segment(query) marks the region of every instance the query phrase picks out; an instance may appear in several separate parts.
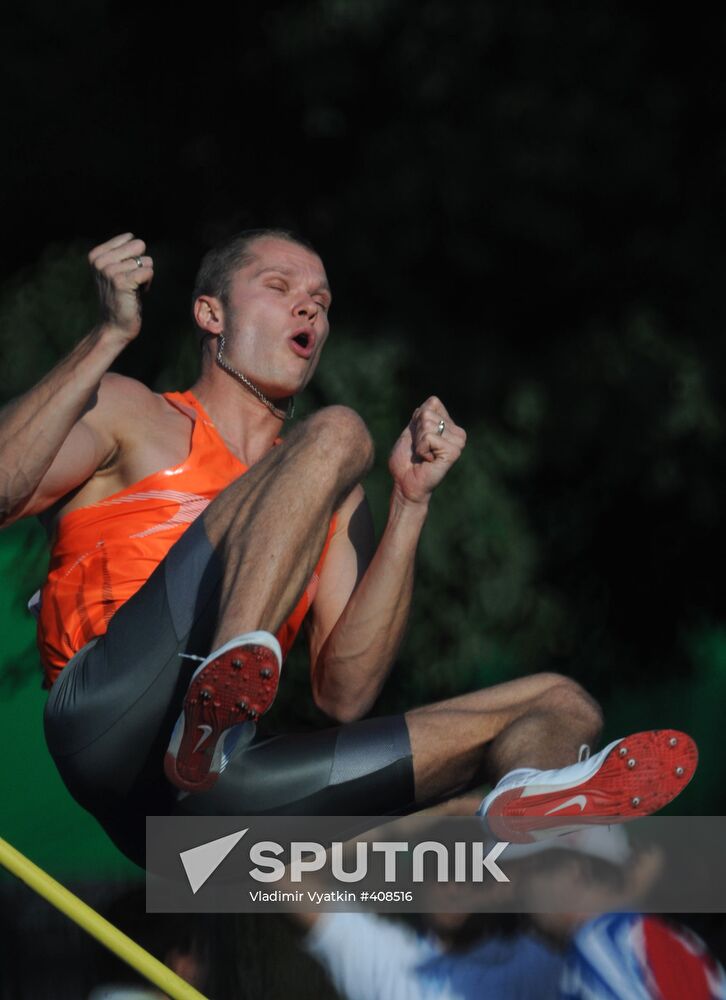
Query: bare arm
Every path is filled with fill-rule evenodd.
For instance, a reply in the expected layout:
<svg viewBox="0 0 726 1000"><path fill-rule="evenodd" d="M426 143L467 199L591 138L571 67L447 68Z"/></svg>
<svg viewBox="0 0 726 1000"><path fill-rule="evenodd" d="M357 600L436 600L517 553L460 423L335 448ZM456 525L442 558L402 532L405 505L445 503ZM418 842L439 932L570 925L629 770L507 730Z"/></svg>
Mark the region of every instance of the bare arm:
<svg viewBox="0 0 726 1000"><path fill-rule="evenodd" d="M362 717L371 709L387 677L405 633L412 598L416 549L427 515L431 493L458 458L465 443L466 433L455 425L439 400L433 397L419 408L393 449L389 465L394 482L388 520L380 542L373 555L372 526L362 490L353 493L339 513L341 522L326 559L313 609L310 636L310 647L313 691L316 703L322 710L343 723ZM445 423L444 435L436 433L440 419Z"/></svg>
<svg viewBox="0 0 726 1000"><path fill-rule="evenodd" d="M32 389L0 411L0 525L7 525L22 517L41 512L89 477L113 451L116 443L96 404L101 380L115 359L140 330L141 321L137 290L152 279L153 265L149 257L141 257L145 250L144 242L124 233L91 251L89 260L96 274L101 300L101 323L74 348L75 349Z"/></svg>
<svg viewBox="0 0 726 1000"><path fill-rule="evenodd" d="M341 526L331 544L314 604L310 638L313 692L316 703L327 714L341 722L351 721L364 715L375 701L389 672L405 632L411 602L416 548L427 512L427 507L408 507L394 495L387 524L380 543L370 559L373 531L369 510L361 489L358 506L351 520L361 522L350 527Z"/></svg>

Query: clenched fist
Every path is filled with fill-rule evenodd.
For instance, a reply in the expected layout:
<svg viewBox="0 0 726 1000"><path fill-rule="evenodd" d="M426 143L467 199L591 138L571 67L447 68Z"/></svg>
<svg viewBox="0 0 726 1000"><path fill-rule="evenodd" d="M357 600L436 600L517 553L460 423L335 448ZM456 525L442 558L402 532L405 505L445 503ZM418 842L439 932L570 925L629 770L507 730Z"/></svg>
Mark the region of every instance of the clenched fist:
<svg viewBox="0 0 726 1000"><path fill-rule="evenodd" d="M93 249L89 254L88 259L94 273L99 293L102 324L112 327L127 342L135 338L141 329L141 312L139 296L141 288L150 284L153 277L153 259L145 254L146 246L142 240L134 238L133 233L125 233L117 236Z"/></svg>
<svg viewBox="0 0 726 1000"><path fill-rule="evenodd" d="M389 460L389 469L394 480L394 487L405 500L418 503L428 501L431 494L460 456L466 442L466 432L455 424L441 401L433 395L414 411L410 422L395 444Z"/></svg>

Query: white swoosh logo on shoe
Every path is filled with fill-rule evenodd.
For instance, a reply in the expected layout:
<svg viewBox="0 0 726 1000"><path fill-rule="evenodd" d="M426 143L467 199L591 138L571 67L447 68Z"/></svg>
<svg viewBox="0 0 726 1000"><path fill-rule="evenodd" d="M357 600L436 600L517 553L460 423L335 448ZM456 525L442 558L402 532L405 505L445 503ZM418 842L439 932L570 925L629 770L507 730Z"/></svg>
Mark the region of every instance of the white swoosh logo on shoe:
<svg viewBox="0 0 726 1000"><path fill-rule="evenodd" d="M580 809L580 812L583 812L587 804L587 797L584 795L579 795L573 797L549 810L543 815L549 815L564 809L572 805L579 805Z"/></svg>
<svg viewBox="0 0 726 1000"><path fill-rule="evenodd" d="M212 732L212 726L207 724L200 724L197 728L203 731L203 734L192 752L195 753L201 746L206 740Z"/></svg>

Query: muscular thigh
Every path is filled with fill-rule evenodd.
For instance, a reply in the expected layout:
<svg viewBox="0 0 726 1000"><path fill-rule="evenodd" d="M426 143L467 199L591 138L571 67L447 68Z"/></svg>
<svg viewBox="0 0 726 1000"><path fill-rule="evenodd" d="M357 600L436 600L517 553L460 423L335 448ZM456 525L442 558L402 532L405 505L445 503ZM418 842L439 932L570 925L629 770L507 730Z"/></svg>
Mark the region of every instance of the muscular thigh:
<svg viewBox="0 0 726 1000"><path fill-rule="evenodd" d="M312 733L257 736L237 751L212 790L201 794L181 795L162 778L128 794L121 809L118 802L95 801L92 810L114 842L129 858L143 867L145 852L145 820L147 814L197 815L288 815L375 816L407 814L415 808L410 742L403 715L371 719ZM350 836L355 828L347 824L340 835Z"/></svg>
<svg viewBox="0 0 726 1000"><path fill-rule="evenodd" d="M440 714L450 711L462 711L482 713L488 713L494 716L500 714L514 718L521 713L522 708L528 705L554 687L573 684L567 677L551 672L540 672L426 705L413 709L406 713L407 720L412 720L419 716L425 717L433 713Z"/></svg>
<svg viewBox="0 0 726 1000"><path fill-rule="evenodd" d="M403 715L368 719L336 728L301 734L285 734L254 740L238 751L211 791L183 798L176 809L180 813L230 815L393 815L411 810L414 806L413 774L408 730Z"/></svg>
<svg viewBox="0 0 726 1000"><path fill-rule="evenodd" d="M466 788L488 779L483 749L494 739L521 716L535 708L540 700L555 688L568 686L573 683L558 674L543 672L417 708L405 713L412 747L417 800L421 802Z"/></svg>

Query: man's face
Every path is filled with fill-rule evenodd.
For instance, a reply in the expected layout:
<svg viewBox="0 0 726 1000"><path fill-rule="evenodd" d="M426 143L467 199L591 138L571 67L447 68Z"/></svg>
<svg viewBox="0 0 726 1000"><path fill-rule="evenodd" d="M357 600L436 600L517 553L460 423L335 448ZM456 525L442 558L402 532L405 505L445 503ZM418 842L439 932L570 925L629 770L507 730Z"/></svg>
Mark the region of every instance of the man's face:
<svg viewBox="0 0 726 1000"><path fill-rule="evenodd" d="M331 295L322 261L315 253L297 244L273 237L263 237L252 243L254 259L234 274L230 286L229 302L224 314L225 357L271 398L280 398L300 392L312 377L329 331L328 315Z"/></svg>

